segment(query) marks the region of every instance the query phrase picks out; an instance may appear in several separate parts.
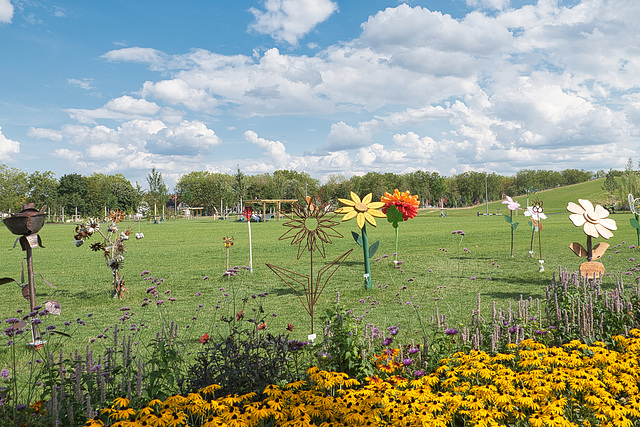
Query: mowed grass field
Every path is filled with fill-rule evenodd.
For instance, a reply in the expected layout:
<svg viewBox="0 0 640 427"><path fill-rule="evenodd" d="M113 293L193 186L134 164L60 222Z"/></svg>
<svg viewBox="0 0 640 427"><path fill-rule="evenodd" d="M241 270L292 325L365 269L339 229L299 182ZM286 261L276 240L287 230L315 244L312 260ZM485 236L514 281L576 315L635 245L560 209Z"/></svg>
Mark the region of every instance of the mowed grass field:
<svg viewBox="0 0 640 427"><path fill-rule="evenodd" d="M225 236L233 236L234 244L230 251L230 266L249 266L249 238L247 222L202 218L170 220L158 224L125 222L120 228L131 227L132 237L128 242L123 272L129 293L123 300L112 299L111 270L106 266L101 252L93 252L89 246L100 237L96 235L79 248L73 244L74 224L46 224L40 233L44 247L33 250L35 270L56 287L52 289L36 276L37 302L42 303L52 298L60 302L62 314L52 320L60 329L73 333L64 349L81 348L111 324L145 324L154 335L158 325L174 321L180 326L180 337L186 343L196 344L201 335L218 327L222 316L232 316L240 310L250 314L255 302L259 300L268 316L267 329L279 334L290 324L294 326L293 337L304 340L311 331L309 316L293 290L278 278L265 264L270 263L303 275L309 275L309 252L296 259L298 247L278 238L288 230L284 220L251 224L252 236L253 274L244 269L235 277L223 277L226 267ZM554 272L563 267L575 272L582 261L567 247L574 240L586 246L586 235L570 222L566 210L567 202L584 198L604 204L607 199L600 180L528 196L543 200L547 219L543 221L541 240L545 271L539 272L539 239L535 234L533 259L529 255L532 231L521 210L514 220L520 222L515 232L514 257L510 257L510 230L502 215L510 213L505 205L495 201L489 205L490 216L476 216L486 211L485 205L469 209L447 209L443 218L438 210L421 210L417 217L400 224L398 258L403 261L401 268L394 268L392 260L395 244L394 228L384 219L378 220L378 227L368 227L369 242L381 241L371 263L373 290L364 290L362 249L354 243L351 233L358 230L355 221L342 222L334 229L344 235L326 247L326 261L316 254L314 271L350 249L355 249L326 286L316 305L316 333L321 336L321 317L325 310L335 305L338 293L341 304L380 328L399 324L405 334L412 334L438 310L452 327L468 321L480 294L482 314L489 315L493 300L502 308L520 298L542 298ZM629 225L630 213L612 214L619 226L602 261L610 276L604 278L604 286L613 286L617 274L640 262L638 251L628 247L637 243L635 230ZM10 277L20 281L24 253L19 246L12 248L16 237L3 226L0 231L0 277ZM16 316L16 309L30 310L16 283L1 286L0 315L2 319ZM157 306L155 298L147 307L141 307L151 282L140 275L143 270L149 270L151 277L165 279L159 287L163 303ZM130 318L121 320L123 306L130 308ZM76 318L87 322L86 327L76 327ZM527 196L515 198L525 208ZM136 240L132 234L144 232L144 239ZM252 296L266 292L269 296L253 300ZM465 237L451 233L455 230L464 230ZM74 322L71 327L63 328L64 321Z"/></svg>

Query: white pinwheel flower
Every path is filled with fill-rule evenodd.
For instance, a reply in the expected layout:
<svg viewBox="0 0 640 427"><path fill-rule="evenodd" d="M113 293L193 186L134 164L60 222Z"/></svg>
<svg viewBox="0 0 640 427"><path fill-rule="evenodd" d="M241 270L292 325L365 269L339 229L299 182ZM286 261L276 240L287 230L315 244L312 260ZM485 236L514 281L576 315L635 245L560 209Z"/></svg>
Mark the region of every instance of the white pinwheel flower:
<svg viewBox="0 0 640 427"><path fill-rule="evenodd" d="M593 206L592 202L582 199L578 199L579 205L572 202L568 202L567 210L572 213L569 218L576 227L583 226L584 233L595 238L602 237L606 239L612 238L613 234L610 230L617 230L616 222L612 219L607 218L609 215L609 211L605 209L600 205Z"/></svg>
<svg viewBox="0 0 640 427"><path fill-rule="evenodd" d="M628 194L628 202L631 212L636 215L640 215L640 198L634 198L632 194Z"/></svg>
<svg viewBox="0 0 640 427"><path fill-rule="evenodd" d="M536 221L540 221L542 219L546 219L547 217L543 212L541 207L539 206L533 205L535 206L527 207L527 209L524 213L525 216L529 216Z"/></svg>

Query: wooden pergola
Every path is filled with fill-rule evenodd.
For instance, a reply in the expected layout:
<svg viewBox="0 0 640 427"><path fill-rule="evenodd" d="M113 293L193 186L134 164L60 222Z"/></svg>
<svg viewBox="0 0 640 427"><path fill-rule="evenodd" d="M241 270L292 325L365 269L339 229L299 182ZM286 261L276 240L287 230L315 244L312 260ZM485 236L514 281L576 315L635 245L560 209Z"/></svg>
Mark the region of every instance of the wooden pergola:
<svg viewBox="0 0 640 427"><path fill-rule="evenodd" d="M297 202L297 199L263 199L261 200L258 199L254 200L246 200L245 203L250 205L253 204L261 204L263 208L263 214L266 215L266 204L277 204L276 215L276 219L279 220L281 215L280 216L281 208L281 203L290 203Z"/></svg>
<svg viewBox="0 0 640 427"><path fill-rule="evenodd" d="M184 216L189 219L192 219L199 216L202 216L203 212L203 207L190 207L186 208L183 208L183 216ZM184 212L188 210L188 215Z"/></svg>

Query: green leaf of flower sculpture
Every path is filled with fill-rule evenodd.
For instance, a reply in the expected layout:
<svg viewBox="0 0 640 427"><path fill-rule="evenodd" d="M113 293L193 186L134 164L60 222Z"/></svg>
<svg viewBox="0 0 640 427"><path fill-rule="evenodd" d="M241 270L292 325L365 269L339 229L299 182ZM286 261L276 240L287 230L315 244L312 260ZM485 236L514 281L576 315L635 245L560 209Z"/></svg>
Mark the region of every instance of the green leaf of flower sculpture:
<svg viewBox="0 0 640 427"><path fill-rule="evenodd" d="M380 241L375 241L369 248L369 257L371 258L374 256L378 249Z"/></svg>
<svg viewBox="0 0 640 427"><path fill-rule="evenodd" d="M392 224L394 228L398 228L398 224L403 221L403 217L401 212L399 211L395 205L391 205L387 210L387 218L388 222L392 223Z"/></svg>
<svg viewBox="0 0 640 427"><path fill-rule="evenodd" d="M359 234L353 231L352 232L352 236L357 244L362 247L363 245L362 240L362 236Z"/></svg>
<svg viewBox="0 0 640 427"><path fill-rule="evenodd" d="M640 224L638 220L639 219L634 218L630 218L630 223L633 228L640 230Z"/></svg>

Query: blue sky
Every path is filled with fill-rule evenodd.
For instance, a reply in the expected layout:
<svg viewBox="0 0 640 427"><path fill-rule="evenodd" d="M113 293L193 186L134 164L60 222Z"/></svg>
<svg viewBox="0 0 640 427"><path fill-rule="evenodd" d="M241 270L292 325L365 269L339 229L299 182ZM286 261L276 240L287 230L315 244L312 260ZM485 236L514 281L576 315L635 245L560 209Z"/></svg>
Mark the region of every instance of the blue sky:
<svg viewBox="0 0 640 427"><path fill-rule="evenodd" d="M249 175L282 169L305 171L322 181L337 173L347 177L372 171L405 173L420 169L451 175L469 170L512 174L521 169L623 169L628 159L640 157L640 24L640 3L635 0L438 0L410 1L268 0L246 1L194 0L187 2L157 0L88 2L68 1L0 0L0 162L29 172L51 170L59 177L67 173L120 173L144 186L146 174L155 166L172 187L181 175L195 170L234 173L237 165Z"/></svg>

